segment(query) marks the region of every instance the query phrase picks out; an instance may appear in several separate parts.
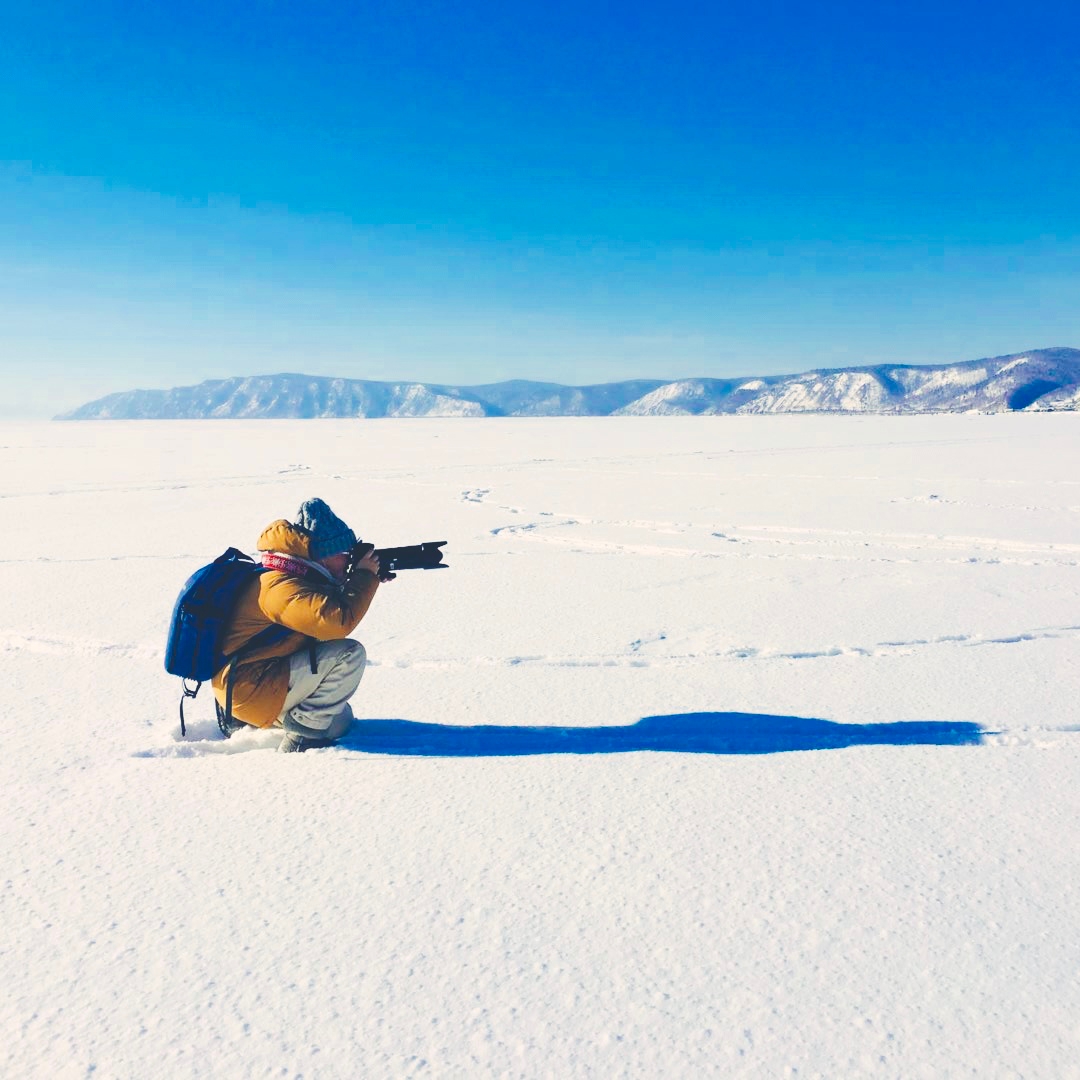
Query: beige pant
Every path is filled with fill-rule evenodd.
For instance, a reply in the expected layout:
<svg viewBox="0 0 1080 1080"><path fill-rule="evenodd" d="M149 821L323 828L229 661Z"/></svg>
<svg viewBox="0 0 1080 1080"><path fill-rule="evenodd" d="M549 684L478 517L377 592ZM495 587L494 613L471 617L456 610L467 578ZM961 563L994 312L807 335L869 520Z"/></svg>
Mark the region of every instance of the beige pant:
<svg viewBox="0 0 1080 1080"><path fill-rule="evenodd" d="M316 672L311 671L310 651L307 647L290 656L290 672L288 692L278 719L285 730L303 736L324 739L337 739L346 733L353 719L353 713L348 701L360 683L366 663L366 651L360 642L350 639L319 642L315 644Z"/></svg>

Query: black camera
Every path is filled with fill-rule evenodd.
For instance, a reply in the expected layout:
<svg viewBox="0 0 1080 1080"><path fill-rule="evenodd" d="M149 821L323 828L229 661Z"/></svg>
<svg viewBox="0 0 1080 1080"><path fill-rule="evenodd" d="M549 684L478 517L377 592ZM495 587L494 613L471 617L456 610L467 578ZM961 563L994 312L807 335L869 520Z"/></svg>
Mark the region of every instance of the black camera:
<svg viewBox="0 0 1080 1080"><path fill-rule="evenodd" d="M380 566L379 576L382 581L392 580L400 570L417 569L437 569L448 568L443 561L443 553L441 549L448 541L426 542L415 545L377 549L373 544L358 541L352 550L347 573L351 574L356 563L372 551L378 557Z"/></svg>

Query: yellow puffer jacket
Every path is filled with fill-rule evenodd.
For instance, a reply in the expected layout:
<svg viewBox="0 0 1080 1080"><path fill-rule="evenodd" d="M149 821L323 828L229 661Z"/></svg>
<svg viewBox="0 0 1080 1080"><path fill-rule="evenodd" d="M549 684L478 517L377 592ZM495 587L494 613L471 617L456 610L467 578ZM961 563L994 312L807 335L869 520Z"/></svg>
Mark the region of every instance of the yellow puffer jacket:
<svg viewBox="0 0 1080 1080"><path fill-rule="evenodd" d="M330 640L347 638L368 610L380 582L376 576L363 570L342 587L316 573L304 576L269 569L261 574L240 598L225 633L224 653L231 654L273 623L296 631L284 640L248 653L234 667L232 695L232 716L256 727L272 725L280 713L288 688L290 655L307 647L307 639ZM285 520L277 520L265 529L258 542L258 550L275 552L307 560L309 537L305 531ZM216 697L224 708L228 665L214 676L212 684Z"/></svg>

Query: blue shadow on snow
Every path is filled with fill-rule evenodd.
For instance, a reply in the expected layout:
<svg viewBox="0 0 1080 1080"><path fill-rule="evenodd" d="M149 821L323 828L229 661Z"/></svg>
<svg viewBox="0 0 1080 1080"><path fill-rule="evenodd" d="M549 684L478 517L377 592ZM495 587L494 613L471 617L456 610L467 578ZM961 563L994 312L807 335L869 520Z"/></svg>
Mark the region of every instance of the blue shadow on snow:
<svg viewBox="0 0 1080 1080"><path fill-rule="evenodd" d="M952 746L980 744L983 732L978 724L967 722L918 721L871 724L843 724L818 719L733 712L696 712L645 717L633 725L587 727L457 726L392 719L359 720L338 745L345 749L368 753L433 757L471 757L613 753L655 751L736 755L834 749L866 745L925 745Z"/></svg>

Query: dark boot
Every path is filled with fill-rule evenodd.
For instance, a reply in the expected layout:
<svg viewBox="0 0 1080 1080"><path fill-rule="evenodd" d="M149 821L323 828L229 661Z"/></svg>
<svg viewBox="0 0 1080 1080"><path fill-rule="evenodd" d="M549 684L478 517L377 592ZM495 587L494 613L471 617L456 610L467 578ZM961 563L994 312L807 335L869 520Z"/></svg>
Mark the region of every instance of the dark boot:
<svg viewBox="0 0 1080 1080"><path fill-rule="evenodd" d="M338 741L334 739L305 737L292 732L286 732L278 748L279 753L303 752L309 749L333 746Z"/></svg>
<svg viewBox="0 0 1080 1080"><path fill-rule="evenodd" d="M278 747L278 753L302 752L307 748L306 745L307 740L291 732L287 732L283 737L281 742Z"/></svg>

